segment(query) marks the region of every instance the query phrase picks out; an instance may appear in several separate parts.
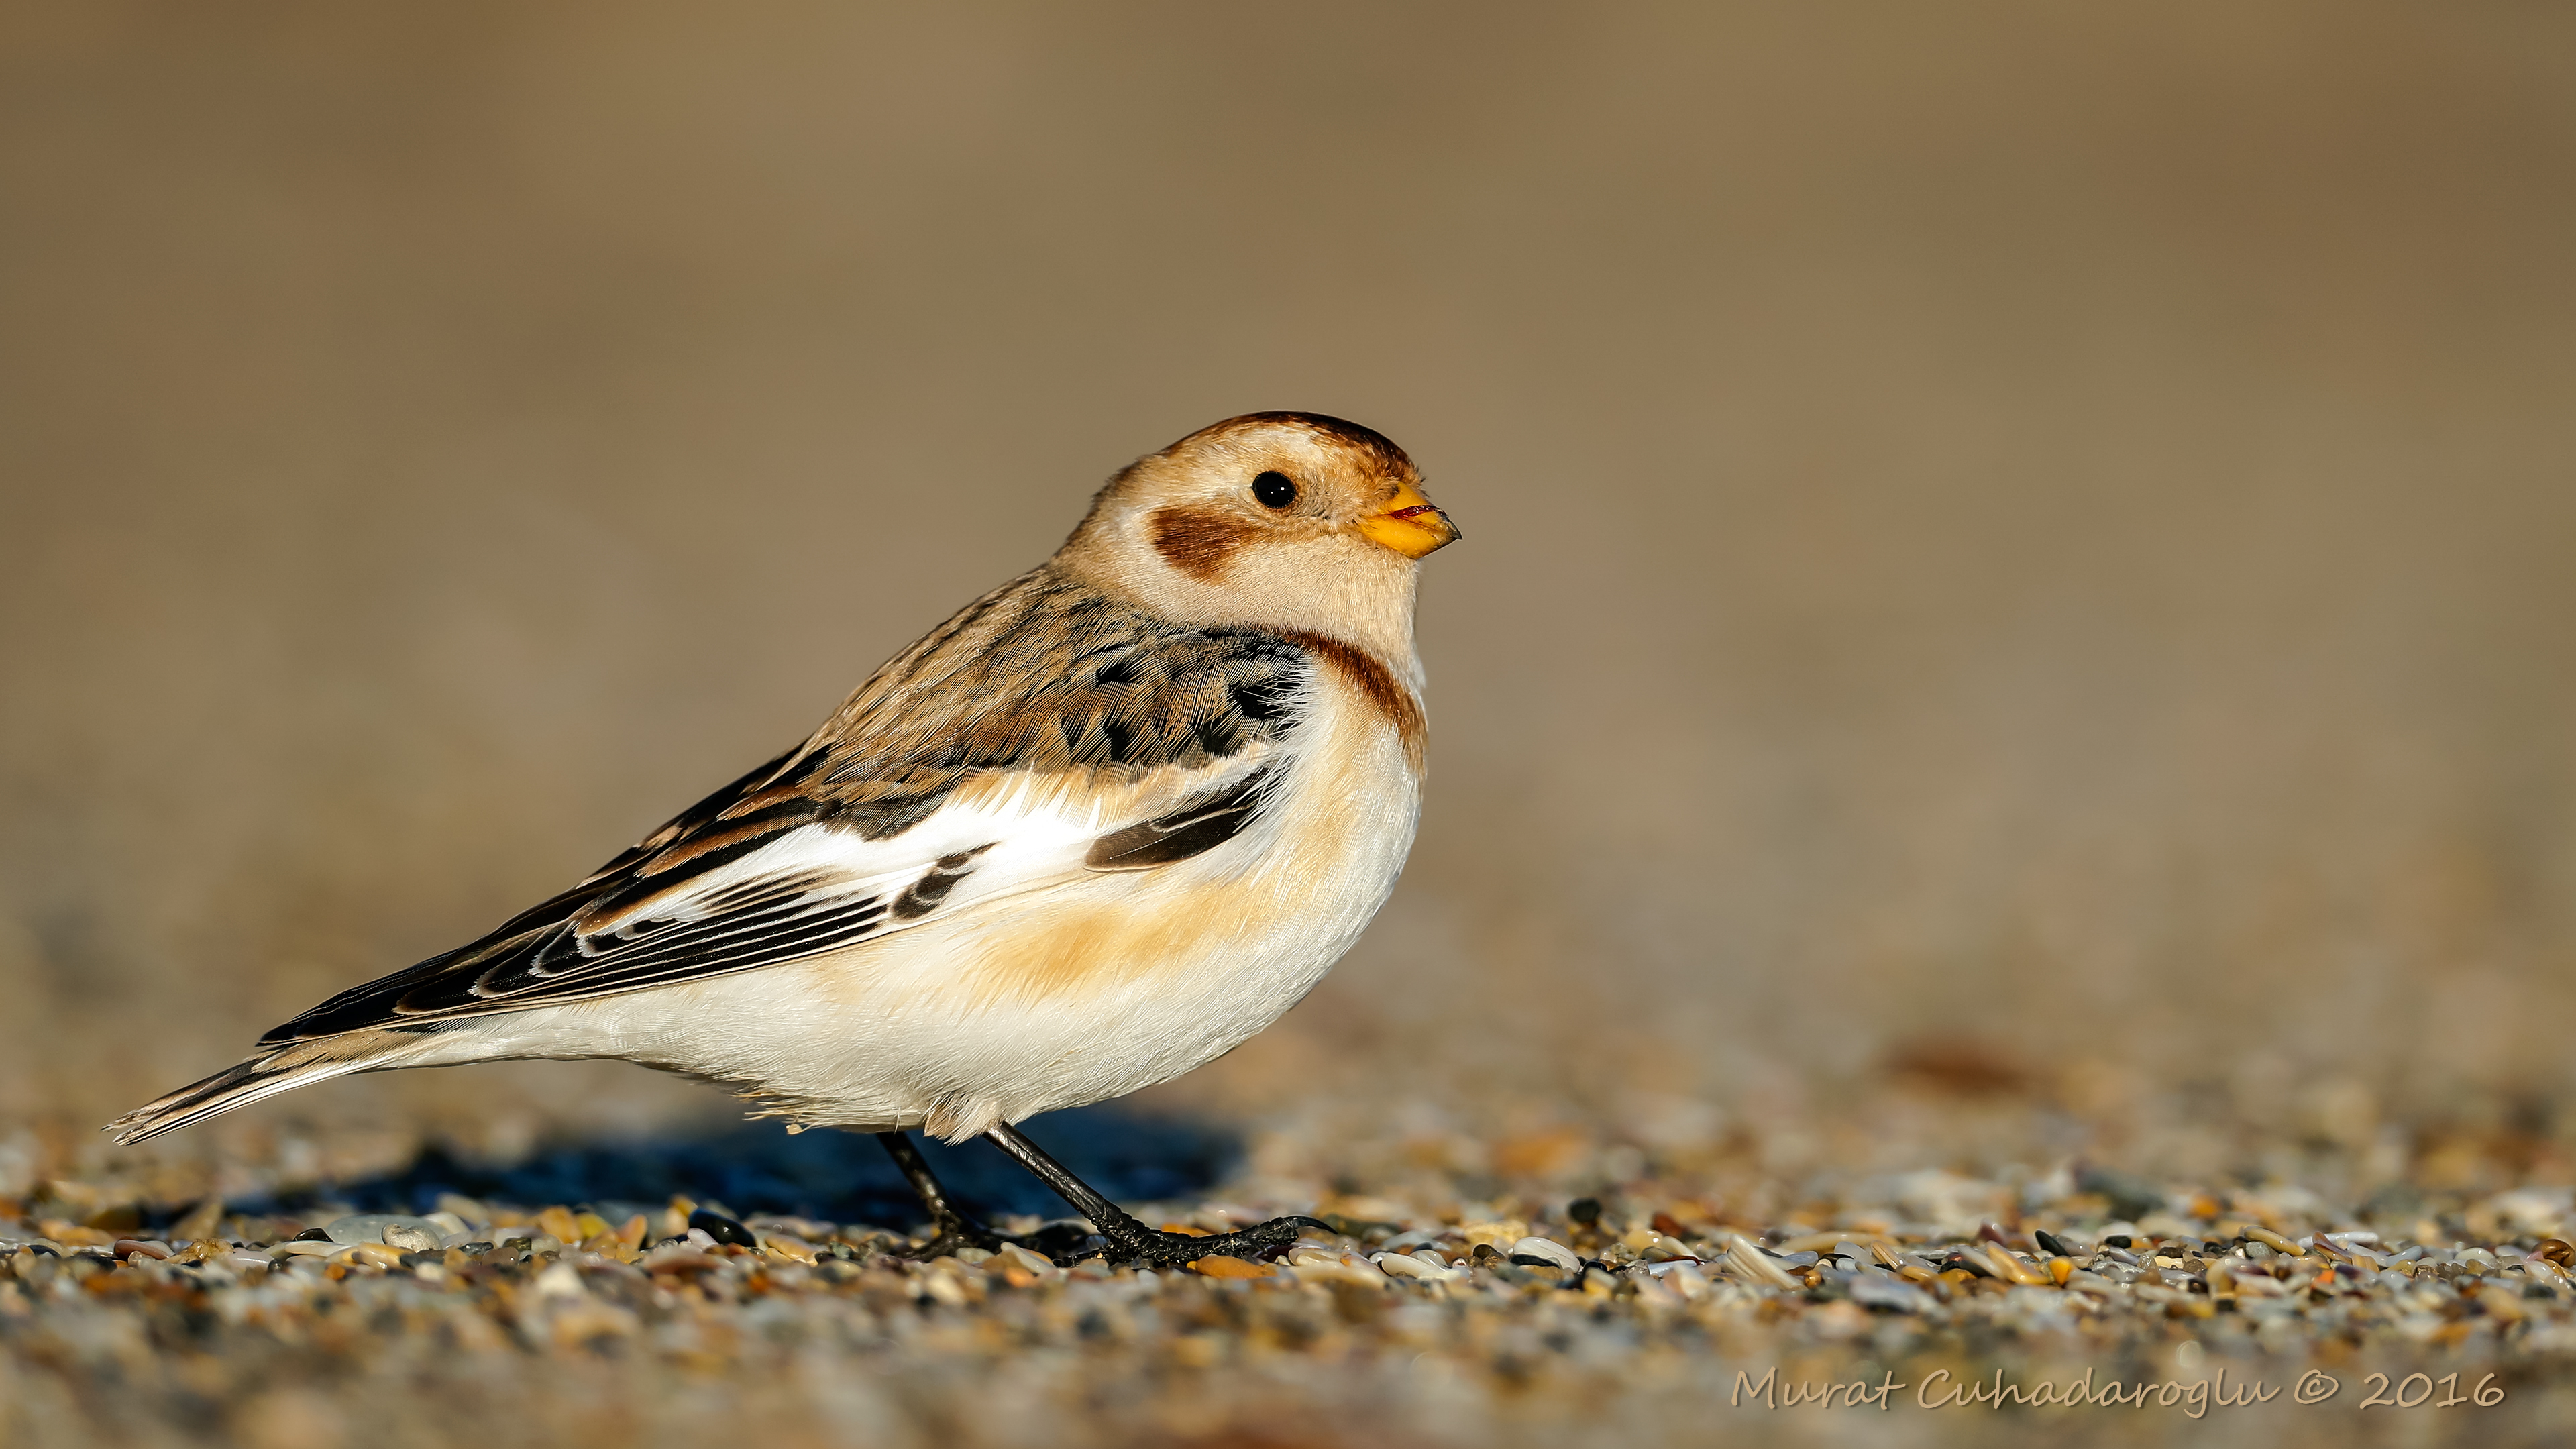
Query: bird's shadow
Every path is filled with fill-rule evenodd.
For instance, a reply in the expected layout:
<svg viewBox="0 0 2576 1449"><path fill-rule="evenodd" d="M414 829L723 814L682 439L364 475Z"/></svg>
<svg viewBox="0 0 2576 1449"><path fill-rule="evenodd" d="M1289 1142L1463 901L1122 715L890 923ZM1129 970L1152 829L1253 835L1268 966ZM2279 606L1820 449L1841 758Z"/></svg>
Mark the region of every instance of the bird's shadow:
<svg viewBox="0 0 2576 1449"><path fill-rule="evenodd" d="M661 1206L678 1194L743 1215L770 1213L897 1228L926 1221L925 1211L880 1144L867 1134L821 1129L790 1135L774 1124L754 1122L703 1133L554 1144L514 1163L477 1163L432 1146L399 1171L309 1193L367 1211L419 1213L433 1210L444 1193L519 1205ZM1021 1125L1027 1135L1079 1176L1117 1201L1166 1201L1200 1192L1224 1178L1240 1157L1240 1137L1211 1123L1095 1106L1051 1114ZM1059 1217L1072 1210L987 1141L948 1147L915 1134L914 1139L954 1197L973 1212ZM280 1197L277 1209L300 1207L292 1197Z"/></svg>

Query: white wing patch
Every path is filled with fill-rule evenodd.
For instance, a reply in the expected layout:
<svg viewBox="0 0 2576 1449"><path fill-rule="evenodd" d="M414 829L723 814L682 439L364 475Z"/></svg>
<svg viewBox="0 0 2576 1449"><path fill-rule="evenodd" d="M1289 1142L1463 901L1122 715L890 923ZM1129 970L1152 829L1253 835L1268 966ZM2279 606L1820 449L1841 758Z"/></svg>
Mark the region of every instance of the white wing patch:
<svg viewBox="0 0 2576 1449"><path fill-rule="evenodd" d="M963 789L911 829L876 841L832 822L794 824L758 846L652 888L647 876L513 924L522 926L330 1001L293 1025L301 1036L364 1026L395 1026L562 1004L776 965L853 947L954 913L976 902L1047 888L1101 868L1085 859L1105 837L1190 815L1212 796L1246 797L1280 751L1261 746L1206 769L1156 769L1131 786L1075 789L1060 781L1000 775L987 790Z"/></svg>

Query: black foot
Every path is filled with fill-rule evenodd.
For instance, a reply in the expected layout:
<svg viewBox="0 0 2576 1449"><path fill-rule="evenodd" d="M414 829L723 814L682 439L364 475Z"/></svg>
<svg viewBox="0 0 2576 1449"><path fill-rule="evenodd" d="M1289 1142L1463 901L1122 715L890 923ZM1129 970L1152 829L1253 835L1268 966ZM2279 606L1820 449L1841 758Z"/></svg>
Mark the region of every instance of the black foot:
<svg viewBox="0 0 2576 1449"><path fill-rule="evenodd" d="M1332 1227L1312 1217L1292 1216L1273 1219L1242 1230L1200 1237L1154 1230L1122 1212L1115 1221L1097 1224L1107 1245L1101 1252L1112 1262L1134 1262L1157 1268L1182 1266L1202 1258L1217 1256L1254 1259L1271 1250L1293 1244L1308 1227L1331 1236Z"/></svg>
<svg viewBox="0 0 2576 1449"><path fill-rule="evenodd" d="M1093 1225L1105 1245L1097 1251L1114 1263L1142 1263L1155 1267L1180 1266L1207 1256L1252 1257L1295 1242L1302 1231L1310 1227L1334 1236L1332 1226L1307 1216L1282 1217L1231 1233L1199 1237L1152 1230L1080 1180L1014 1128L1004 1124L990 1129L986 1137L1052 1188ZM1059 1265L1092 1255L1087 1246L1080 1252L1056 1255Z"/></svg>
<svg viewBox="0 0 2576 1449"><path fill-rule="evenodd" d="M898 1250L894 1256L925 1262L970 1247L993 1253L1006 1243L1029 1247L1030 1243L994 1230L952 1204L942 1186L908 1138L900 1132L876 1134L930 1211L935 1235L927 1242Z"/></svg>

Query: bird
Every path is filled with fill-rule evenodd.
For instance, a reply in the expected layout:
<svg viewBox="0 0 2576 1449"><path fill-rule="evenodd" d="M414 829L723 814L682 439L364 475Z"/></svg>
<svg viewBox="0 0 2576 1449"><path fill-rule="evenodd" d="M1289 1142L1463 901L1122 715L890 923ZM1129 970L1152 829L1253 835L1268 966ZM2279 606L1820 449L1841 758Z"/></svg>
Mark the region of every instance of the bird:
<svg viewBox="0 0 2576 1449"><path fill-rule="evenodd" d="M1219 421L1117 470L1052 557L969 604L874 672L806 739L699 801L579 882L466 944L337 994L265 1034L242 1062L127 1113L104 1129L129 1145L291 1089L351 1073L517 1059L624 1059L730 1090L762 1117L876 1134L932 1215L928 1254L1006 1240L951 1200L907 1134L993 1142L1092 1223L1080 1250L1161 1266L1276 1247L1318 1222L1293 1215L1211 1237L1160 1232L1131 1217L1032 1143L1016 1125L1038 1114L1112 1099L1190 1072L1262 1031L1316 986L1389 897L1417 834L1428 734L1414 617L1421 560L1461 536L1406 453L1374 429L1319 413L1263 411Z"/></svg>

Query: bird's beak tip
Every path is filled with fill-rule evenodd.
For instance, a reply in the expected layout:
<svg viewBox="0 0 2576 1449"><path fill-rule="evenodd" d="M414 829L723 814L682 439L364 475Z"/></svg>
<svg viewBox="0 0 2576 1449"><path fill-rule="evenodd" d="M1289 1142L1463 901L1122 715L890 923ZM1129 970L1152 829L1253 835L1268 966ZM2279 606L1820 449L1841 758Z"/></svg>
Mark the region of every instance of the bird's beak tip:
<svg viewBox="0 0 2576 1449"><path fill-rule="evenodd" d="M1416 561L1464 536L1443 510L1430 503L1415 486L1409 483L1402 485L1386 510L1360 520L1359 530L1372 541Z"/></svg>

